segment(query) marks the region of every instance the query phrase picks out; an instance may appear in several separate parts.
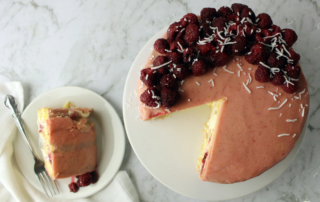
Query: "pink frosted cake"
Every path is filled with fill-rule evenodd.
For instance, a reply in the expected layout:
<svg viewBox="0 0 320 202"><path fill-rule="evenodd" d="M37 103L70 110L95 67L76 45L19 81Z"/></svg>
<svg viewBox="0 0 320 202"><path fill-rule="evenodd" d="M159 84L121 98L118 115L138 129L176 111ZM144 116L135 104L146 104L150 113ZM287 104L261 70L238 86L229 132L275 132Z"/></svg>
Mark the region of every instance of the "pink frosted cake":
<svg viewBox="0 0 320 202"><path fill-rule="evenodd" d="M45 161L45 167L52 179L57 179L70 177L84 174L96 170L97 160L96 134L94 124L88 122L88 118L92 111L92 109L84 108L73 108L75 109L63 108L54 109L46 108L38 109L38 126L40 135L43 139L43 148L42 150Z"/></svg>
<svg viewBox="0 0 320 202"><path fill-rule="evenodd" d="M140 111L142 120L148 120L179 111L205 104L211 105L211 116L205 126L204 139L200 156L197 167L201 180L219 183L233 183L247 180L261 174L285 158L290 152L299 138L307 118L309 107L308 84L302 72L299 62L300 56L292 48L298 37L292 29L283 29L273 24L269 15L264 13L255 16L254 12L246 5L234 4L230 7L222 7L217 11L213 8L204 8L199 17L191 13L187 14L178 22L172 23L163 37L155 42L154 49L142 71L138 86L138 95L140 99Z"/></svg>

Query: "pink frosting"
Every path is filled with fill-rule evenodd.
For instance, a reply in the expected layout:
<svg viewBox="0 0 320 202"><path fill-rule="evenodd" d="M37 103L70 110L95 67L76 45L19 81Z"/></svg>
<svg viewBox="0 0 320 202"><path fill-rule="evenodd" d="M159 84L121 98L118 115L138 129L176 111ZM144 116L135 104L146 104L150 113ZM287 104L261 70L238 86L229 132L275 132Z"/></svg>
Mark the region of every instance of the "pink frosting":
<svg viewBox="0 0 320 202"><path fill-rule="evenodd" d="M294 94L289 94L283 91L281 87L277 87L270 83L261 83L255 80L254 75L258 65L252 65L247 62L244 57L232 57L226 66L226 69L235 73L230 73L226 71L221 67L215 68L215 76L212 69L201 77L189 76L180 87L185 92L180 92L181 98L178 103L167 111L162 107L155 109L144 105L140 105L141 120L146 120L173 112L182 110L201 105L223 98L227 98L220 110L219 119L215 128L216 134L211 140L211 148L209 151L203 171L200 175L200 180L222 183L232 183L246 180L259 175L286 157L293 148L301 133L307 118L309 109L309 100L308 85L302 72L298 84L298 91ZM144 84L141 89L142 82L139 79L138 88L138 97L142 94L146 88ZM246 84L248 79L252 81L247 86L251 92L250 94L243 84ZM268 109L279 107L286 99L287 101L280 109L274 110ZM146 67L152 63L151 55L146 63ZM241 64L242 70L238 78L238 72L240 69L237 64ZM282 134L291 134L288 136L277 137ZM273 97L269 92L279 95ZM157 56L157 52L153 52L154 58ZM288 121L297 120L294 122L286 122ZM211 78L214 83L212 86Z"/></svg>

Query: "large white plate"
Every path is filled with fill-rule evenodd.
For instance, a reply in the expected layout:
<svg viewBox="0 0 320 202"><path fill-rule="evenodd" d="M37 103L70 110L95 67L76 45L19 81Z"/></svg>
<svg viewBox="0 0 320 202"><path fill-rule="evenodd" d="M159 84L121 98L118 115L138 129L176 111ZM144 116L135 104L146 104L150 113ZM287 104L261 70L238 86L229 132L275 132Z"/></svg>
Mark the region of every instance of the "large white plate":
<svg viewBox="0 0 320 202"><path fill-rule="evenodd" d="M155 40L163 35L167 29L167 26L150 39L140 52L133 63L130 70L126 81L123 98L123 111L125 127L128 137L133 149L141 162L148 171L158 180L166 186L175 191L183 195L193 198L203 200L224 200L231 199L247 195L256 191L269 184L282 174L291 163L299 149L304 138L307 122L300 137L294 148L286 158L282 161L261 175L248 181L232 184L220 184L200 181L196 169L197 160L199 156L203 138L202 132L204 124L209 118L210 108L207 106L201 106L175 113L163 119L158 119L150 121L143 121L137 118L139 116L138 103L138 99L136 93L140 70L144 65L153 48L153 44Z"/></svg>
<svg viewBox="0 0 320 202"><path fill-rule="evenodd" d="M44 107L55 108L62 107L68 100L79 107L84 107L93 108L94 111L89 119L95 123L97 138L96 142L98 150L97 161L97 170L100 176L98 182L86 187L81 187L77 193L71 193L67 185L71 182L71 178L61 179L57 180L57 183L61 192L62 193L54 197L56 198L67 199L75 199L89 196L97 192L107 185L112 180L119 168L123 159L125 148L125 140L123 126L118 115L110 104L106 100L96 93L86 89L78 87L62 87L47 92L41 95L31 102L22 114L22 118L29 136L38 155L42 158L39 146L39 138L37 126L37 110ZM40 185L33 170L34 162L33 158L28 148L21 135L17 134L16 139L14 143L15 155L18 165L22 173L29 182L35 187L42 192L44 192Z"/></svg>

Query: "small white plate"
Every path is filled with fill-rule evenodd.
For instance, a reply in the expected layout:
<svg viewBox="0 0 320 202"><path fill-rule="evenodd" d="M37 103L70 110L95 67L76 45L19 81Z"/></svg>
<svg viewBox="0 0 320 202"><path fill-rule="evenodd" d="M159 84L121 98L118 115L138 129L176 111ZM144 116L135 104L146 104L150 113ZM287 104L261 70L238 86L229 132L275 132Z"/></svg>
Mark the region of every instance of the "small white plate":
<svg viewBox="0 0 320 202"><path fill-rule="evenodd" d="M233 184L221 184L201 181L196 170L196 166L202 144L203 136L202 132L204 125L208 119L210 114L210 107L206 106L201 106L175 113L163 119L159 119L148 121L139 120L138 99L135 92L138 86L139 73L141 69L145 64L148 57L152 51L154 41L162 36L168 28L166 27L149 40L139 53L132 65L126 81L123 98L123 113L125 126L128 137L134 151L141 162L148 171L158 180L166 186L175 191L183 195L193 198L203 200L226 200L241 197L252 193L264 187L269 184L282 174L289 166L297 153L303 140L305 133L308 119L302 133L294 148L285 159L261 175L247 181Z"/></svg>
<svg viewBox="0 0 320 202"><path fill-rule="evenodd" d="M79 107L93 108L94 110L89 119L94 122L96 129L97 137L96 141L98 150L97 161L97 170L100 176L98 182L85 187L81 187L77 193L73 193L69 191L68 185L71 181L71 178L61 179L57 180L57 183L61 192L61 194L55 196L55 198L68 199L74 199L87 197L97 192L106 186L113 178L117 172L122 162L125 149L125 139L123 127L118 115L111 105L102 97L96 93L86 89L78 87L61 87L47 92L41 95L34 100L27 106L22 115L27 132L38 155L42 158L42 155L39 146L39 137L37 125L37 110L44 107L55 108L61 108L68 100ZM34 162L33 158L29 150L27 145L21 135L17 134L14 144L15 156L19 167L22 173L29 182L40 191L44 192L33 170Z"/></svg>

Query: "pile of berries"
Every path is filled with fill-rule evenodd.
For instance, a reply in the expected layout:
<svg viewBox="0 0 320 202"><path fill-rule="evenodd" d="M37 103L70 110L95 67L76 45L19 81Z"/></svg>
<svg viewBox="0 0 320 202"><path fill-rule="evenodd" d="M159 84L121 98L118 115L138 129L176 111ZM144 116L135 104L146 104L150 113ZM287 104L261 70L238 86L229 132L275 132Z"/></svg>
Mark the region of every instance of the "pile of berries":
<svg viewBox="0 0 320 202"><path fill-rule="evenodd" d="M70 190L70 192L72 192L76 193L79 189L80 187L84 187L89 185L92 184L96 183L98 180L99 176L97 172L98 171L92 171L94 172L87 173L80 175L76 176L77 180L78 178L77 182L72 182L68 185Z"/></svg>
<svg viewBox="0 0 320 202"><path fill-rule="evenodd" d="M169 108L176 104L181 97L178 91L180 81L192 74L197 77L203 75L210 69L223 66L227 63L231 56L245 56L245 59L251 64L259 66L255 73L255 79L260 82L270 82L275 85L280 86L288 93L294 93L297 89L297 83L300 73L300 68L297 64L300 59L300 55L293 51L291 47L297 40L297 35L292 29L282 29L278 26L273 24L271 17L267 13L262 13L256 16L254 12L246 5L235 3L228 7L221 7L218 11L214 8L203 8L199 19L195 14L191 13L186 14L181 20L170 25L167 31L167 39L161 38L155 41L154 45L154 49L161 54L153 61L153 67L144 69L141 72L140 80L148 87L140 96L140 100L148 106L156 108L162 106Z"/></svg>

